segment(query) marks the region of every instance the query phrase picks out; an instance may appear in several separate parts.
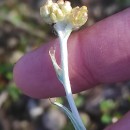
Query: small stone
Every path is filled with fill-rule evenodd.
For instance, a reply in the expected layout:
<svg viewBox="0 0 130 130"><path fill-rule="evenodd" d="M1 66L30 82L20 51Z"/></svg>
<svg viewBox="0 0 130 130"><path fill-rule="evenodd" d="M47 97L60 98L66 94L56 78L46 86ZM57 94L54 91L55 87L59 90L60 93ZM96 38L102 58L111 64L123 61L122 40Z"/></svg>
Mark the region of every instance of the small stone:
<svg viewBox="0 0 130 130"><path fill-rule="evenodd" d="M16 63L24 54L23 53L19 51L14 51L16 52L13 52L9 58L9 62L12 64Z"/></svg>
<svg viewBox="0 0 130 130"><path fill-rule="evenodd" d="M58 110L52 110L54 109L51 110L44 115L43 118L43 125L44 125L46 129L53 130L59 130L64 128L62 127L64 127L66 123L66 119L65 115Z"/></svg>

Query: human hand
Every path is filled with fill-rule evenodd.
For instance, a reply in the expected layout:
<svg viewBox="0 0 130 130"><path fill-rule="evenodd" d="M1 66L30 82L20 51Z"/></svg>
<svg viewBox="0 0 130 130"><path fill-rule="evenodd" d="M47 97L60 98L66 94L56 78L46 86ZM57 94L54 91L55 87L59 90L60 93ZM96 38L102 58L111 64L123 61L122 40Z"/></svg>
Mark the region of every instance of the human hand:
<svg viewBox="0 0 130 130"><path fill-rule="evenodd" d="M130 8L125 10L106 19L105 19L86 29L75 33L71 36L68 43L69 59L69 74L73 92L76 93L87 89L93 87L98 84L105 83L111 83L121 81L129 80L130 76L130 28ZM56 45L57 51L57 58L59 59L58 47L57 40L53 40L55 41L49 43L34 51L27 54L19 60L19 62L15 65L14 72L14 79L18 87L22 89L24 93L32 97L39 98L45 98L50 97L61 96L65 95L64 89L59 82L57 78L54 70L48 53L51 46ZM130 128L129 122L130 118L130 112L119 122L105 130L129 130Z"/></svg>

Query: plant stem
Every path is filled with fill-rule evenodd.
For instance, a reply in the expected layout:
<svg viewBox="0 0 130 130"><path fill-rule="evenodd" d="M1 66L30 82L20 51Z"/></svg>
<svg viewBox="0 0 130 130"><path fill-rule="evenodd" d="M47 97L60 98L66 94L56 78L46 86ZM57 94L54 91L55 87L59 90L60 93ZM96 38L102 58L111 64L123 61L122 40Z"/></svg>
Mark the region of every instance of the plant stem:
<svg viewBox="0 0 130 130"><path fill-rule="evenodd" d="M56 26L55 28L57 31L59 38L60 44L61 62L62 74L63 84L66 94L67 99L71 109L73 116L77 119L81 126L82 126L83 130L86 130L85 126L84 126L79 114L73 98L71 87L69 78L68 67L68 58L67 43L68 37L70 36L72 29L70 26L66 27L64 31L63 31L61 27L60 29Z"/></svg>

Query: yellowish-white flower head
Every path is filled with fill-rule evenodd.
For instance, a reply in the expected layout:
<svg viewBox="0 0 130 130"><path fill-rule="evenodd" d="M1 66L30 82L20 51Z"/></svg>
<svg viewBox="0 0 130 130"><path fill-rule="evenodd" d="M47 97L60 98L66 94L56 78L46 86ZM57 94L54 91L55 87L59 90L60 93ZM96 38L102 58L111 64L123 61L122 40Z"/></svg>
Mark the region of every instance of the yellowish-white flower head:
<svg viewBox="0 0 130 130"><path fill-rule="evenodd" d="M63 22L67 24L70 24L74 30L75 29L76 29L80 27L85 24L86 20L87 22L88 14L87 7L85 6L72 8L71 5L72 4L68 1L60 0L58 0L56 3L51 0L47 0L46 4L41 7L40 9L40 13L42 17L43 17L45 22L51 24L59 22Z"/></svg>

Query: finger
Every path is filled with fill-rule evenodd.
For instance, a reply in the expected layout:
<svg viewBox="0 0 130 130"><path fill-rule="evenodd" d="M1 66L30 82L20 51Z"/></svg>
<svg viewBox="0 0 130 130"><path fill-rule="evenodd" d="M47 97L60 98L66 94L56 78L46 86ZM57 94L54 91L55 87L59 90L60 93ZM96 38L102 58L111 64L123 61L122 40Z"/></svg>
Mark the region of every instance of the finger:
<svg viewBox="0 0 130 130"><path fill-rule="evenodd" d="M69 59L69 72L72 89L74 93L82 91L94 86L100 83L110 83L120 81L128 80L130 77L130 36L130 9L127 9L106 19L99 22L93 26L79 32L74 33L69 39L68 43ZM58 42L59 41L55 40L51 42L34 51L27 54L19 60L14 69L14 79L18 87L20 87L24 93L30 96L37 98L44 98L58 96L64 96L64 90L57 78L52 65L48 52L51 46L55 44L58 49ZM57 51L58 55L59 57L59 51Z"/></svg>
<svg viewBox="0 0 130 130"><path fill-rule="evenodd" d="M104 130L130 130L130 112L128 112L123 118L116 123L111 125Z"/></svg>

